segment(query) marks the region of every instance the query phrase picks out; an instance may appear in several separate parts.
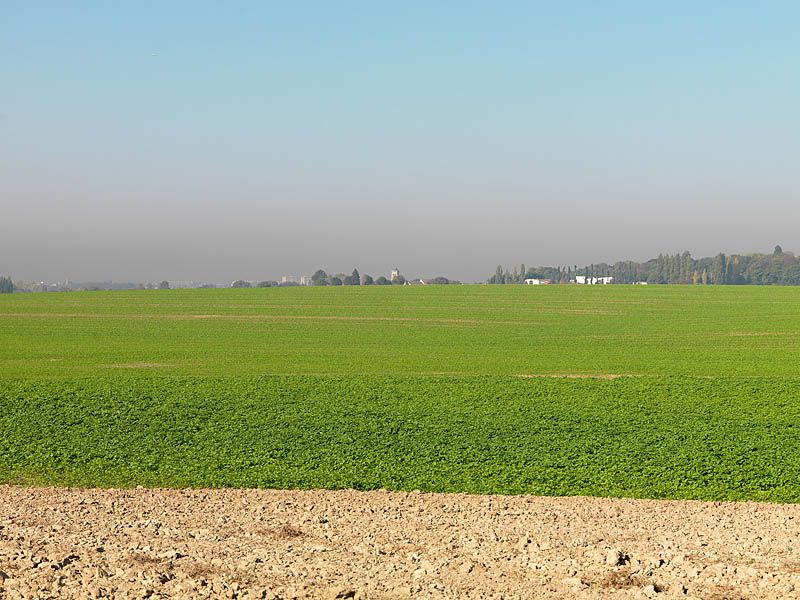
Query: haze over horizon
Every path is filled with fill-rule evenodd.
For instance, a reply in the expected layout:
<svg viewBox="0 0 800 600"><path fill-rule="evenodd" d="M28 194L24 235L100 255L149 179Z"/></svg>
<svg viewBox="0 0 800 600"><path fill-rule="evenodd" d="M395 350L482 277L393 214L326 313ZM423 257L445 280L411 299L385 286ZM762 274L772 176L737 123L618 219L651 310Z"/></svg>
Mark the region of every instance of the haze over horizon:
<svg viewBox="0 0 800 600"><path fill-rule="evenodd" d="M569 3L410 2L391 7L363 2L322 3L77 3L7 1L0 8L0 197L0 274L21 279L115 281L274 279L283 274L311 274L316 269L384 275L395 266L411 276L445 276L466 281L484 280L498 265L568 265L651 257L690 249L693 255L800 249L800 42L796 33L800 3L585 1Z"/></svg>

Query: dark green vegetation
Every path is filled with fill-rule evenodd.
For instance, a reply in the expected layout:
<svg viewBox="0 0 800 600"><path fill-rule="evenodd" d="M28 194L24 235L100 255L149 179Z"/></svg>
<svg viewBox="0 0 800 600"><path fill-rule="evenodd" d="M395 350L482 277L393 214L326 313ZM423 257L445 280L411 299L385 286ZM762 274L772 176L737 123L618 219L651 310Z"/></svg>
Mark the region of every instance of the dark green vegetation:
<svg viewBox="0 0 800 600"><path fill-rule="evenodd" d="M523 265L510 271L500 266L487 282L493 284L506 284L521 283L527 278L548 278L554 283L566 283L572 281L577 274L591 277L612 276L615 283L645 282L659 284L740 285L800 285L800 259L791 252L784 252L780 246L776 246L771 254L753 253L744 255L720 253L713 257L694 259L688 251L676 255L662 254L645 262L619 261L612 265L605 263L592 264L582 267L572 266L562 267L542 266L529 269Z"/></svg>
<svg viewBox="0 0 800 600"><path fill-rule="evenodd" d="M0 294L9 294L14 292L14 285L11 279L8 277L2 276L4 277L0 277Z"/></svg>
<svg viewBox="0 0 800 600"><path fill-rule="evenodd" d="M81 485L342 487L484 492L800 501L800 289L743 287L525 286L390 287L386 286L13 295L0 297L0 480Z"/></svg>

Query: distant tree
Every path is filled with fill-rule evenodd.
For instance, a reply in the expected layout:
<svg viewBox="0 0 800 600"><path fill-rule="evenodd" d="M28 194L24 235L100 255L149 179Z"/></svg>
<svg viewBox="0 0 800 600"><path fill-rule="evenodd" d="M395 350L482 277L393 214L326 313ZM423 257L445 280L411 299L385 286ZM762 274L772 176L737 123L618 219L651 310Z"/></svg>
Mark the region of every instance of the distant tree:
<svg viewBox="0 0 800 600"><path fill-rule="evenodd" d="M361 278L359 273L357 269L354 269L350 275L343 278L343 285L361 285Z"/></svg>
<svg viewBox="0 0 800 600"><path fill-rule="evenodd" d="M258 289L259 288L265 288L274 287L278 285L277 282L271 281L262 281L257 284Z"/></svg>
<svg viewBox="0 0 800 600"><path fill-rule="evenodd" d="M695 262L691 255L689 251L685 251L682 256L682 281L688 281L692 277L695 270Z"/></svg>
<svg viewBox="0 0 800 600"><path fill-rule="evenodd" d="M708 272L704 269L701 276L702 285L708 285Z"/></svg>
<svg viewBox="0 0 800 600"><path fill-rule="evenodd" d="M440 276L439 276L432 279L430 283L443 285L450 284L451 282L448 278Z"/></svg>
<svg viewBox="0 0 800 600"><path fill-rule="evenodd" d="M393 285L403 285L406 283L406 279L403 275L399 275L398 277L394 279L391 283Z"/></svg>
<svg viewBox="0 0 800 600"><path fill-rule="evenodd" d="M787 268L785 275L784 283L787 285L800 285L800 262L796 262L796 263Z"/></svg>
<svg viewBox="0 0 800 600"><path fill-rule="evenodd" d="M330 285L335 286L339 286L343 285L342 279L336 276L335 276L330 279Z"/></svg>
<svg viewBox="0 0 800 600"><path fill-rule="evenodd" d="M699 277L698 271L694 270L692 276L692 281L693 285L698 285Z"/></svg>
<svg viewBox="0 0 800 600"><path fill-rule="evenodd" d="M720 253L714 257L711 270L711 283L714 285L721 285L726 283L727 265L726 254Z"/></svg>
<svg viewBox="0 0 800 600"><path fill-rule="evenodd" d="M9 277L0 277L0 294L9 294L14 292L14 286L12 281Z"/></svg>
<svg viewBox="0 0 800 600"><path fill-rule="evenodd" d="M374 281L372 277L367 274L365 274L361 276L361 285L373 285Z"/></svg>
<svg viewBox="0 0 800 600"><path fill-rule="evenodd" d="M328 277L327 273L323 270L319 269L311 276L312 285L317 286L323 286L329 284Z"/></svg>
<svg viewBox="0 0 800 600"><path fill-rule="evenodd" d="M278 283L278 287L297 287L301 285L297 282L295 281L288 281L284 282Z"/></svg>
<svg viewBox="0 0 800 600"><path fill-rule="evenodd" d="M161 290L169 290L170 286L168 281L164 280L165 281L161 281L158 285L158 289Z"/></svg>
<svg viewBox="0 0 800 600"><path fill-rule="evenodd" d="M377 285L389 285L392 283L384 276L379 276L375 281L376 286Z"/></svg>
<svg viewBox="0 0 800 600"><path fill-rule="evenodd" d="M738 256L734 255L729 257L726 263L726 270L725 279L727 284L735 284L740 283L739 279L739 275L740 261Z"/></svg>
<svg viewBox="0 0 800 600"><path fill-rule="evenodd" d="M232 283L231 287L234 288L250 288L251 286L252 285L248 282L243 280L237 280Z"/></svg>
<svg viewBox="0 0 800 600"><path fill-rule="evenodd" d="M498 264L495 274L489 278L488 283L493 284L505 284L505 277L502 266Z"/></svg>
<svg viewBox="0 0 800 600"><path fill-rule="evenodd" d="M779 256L783 255L783 251L781 246L780 245L776 245L773 252L773 256Z"/></svg>

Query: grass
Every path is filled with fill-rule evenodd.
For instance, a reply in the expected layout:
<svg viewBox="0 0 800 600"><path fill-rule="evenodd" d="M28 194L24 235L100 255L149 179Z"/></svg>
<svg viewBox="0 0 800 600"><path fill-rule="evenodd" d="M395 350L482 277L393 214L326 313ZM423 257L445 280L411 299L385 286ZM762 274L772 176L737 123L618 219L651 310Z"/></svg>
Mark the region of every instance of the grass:
<svg viewBox="0 0 800 600"><path fill-rule="evenodd" d="M0 296L0 481L93 486L213 486L390 489L800 502L800 289L775 287L579 286L443 286L439 287L302 288L53 294Z"/></svg>

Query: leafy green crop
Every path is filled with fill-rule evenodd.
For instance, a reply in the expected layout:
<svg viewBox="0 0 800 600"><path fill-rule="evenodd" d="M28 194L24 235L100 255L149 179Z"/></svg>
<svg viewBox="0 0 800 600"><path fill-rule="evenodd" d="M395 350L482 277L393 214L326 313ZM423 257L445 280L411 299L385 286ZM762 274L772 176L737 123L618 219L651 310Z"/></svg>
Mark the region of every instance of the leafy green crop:
<svg viewBox="0 0 800 600"><path fill-rule="evenodd" d="M800 290L792 288L597 287L445 286L438 288L313 288L23 295L0 297L0 481L99 486L184 486L309 487L686 498L800 501L800 344Z"/></svg>

